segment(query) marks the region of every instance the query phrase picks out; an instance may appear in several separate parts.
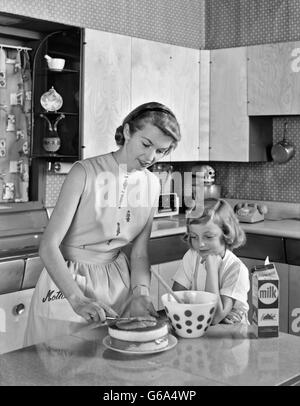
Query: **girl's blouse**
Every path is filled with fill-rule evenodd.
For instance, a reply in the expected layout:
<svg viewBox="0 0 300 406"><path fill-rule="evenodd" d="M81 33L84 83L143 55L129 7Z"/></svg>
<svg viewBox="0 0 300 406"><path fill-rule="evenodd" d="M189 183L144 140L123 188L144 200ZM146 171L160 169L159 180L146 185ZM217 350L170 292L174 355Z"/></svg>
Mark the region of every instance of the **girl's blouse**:
<svg viewBox="0 0 300 406"><path fill-rule="evenodd" d="M249 307L248 302L248 292L250 288L249 275L248 269L242 261L233 253L227 249L221 263L219 271L219 275L220 295L228 296L235 300L233 308L235 309L242 310L243 313L248 311ZM203 264L198 260L199 256L196 250L189 249L184 256L174 277L173 280L177 282L189 290L198 290L205 291L206 277L207 272L205 268L205 263Z"/></svg>
<svg viewBox="0 0 300 406"><path fill-rule="evenodd" d="M63 241L63 245L90 249L101 252L105 252L123 247L133 240L143 229L149 218L152 208L157 206L160 189L158 178L148 170L136 171L128 173L123 166L117 164L112 153L77 161L74 165L80 165L84 168L86 176L84 189L75 215L68 231Z"/></svg>

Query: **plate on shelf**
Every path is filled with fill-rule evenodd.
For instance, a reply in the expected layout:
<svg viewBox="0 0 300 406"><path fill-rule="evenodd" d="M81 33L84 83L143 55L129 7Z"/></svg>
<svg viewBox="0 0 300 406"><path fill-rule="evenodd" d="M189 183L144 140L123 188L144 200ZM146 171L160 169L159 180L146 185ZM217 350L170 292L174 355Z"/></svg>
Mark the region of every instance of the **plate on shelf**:
<svg viewBox="0 0 300 406"><path fill-rule="evenodd" d="M43 108L47 111L55 111L59 110L62 106L63 104L63 100L60 94L56 92L56 91L52 85L51 89L43 94L40 99L40 102Z"/></svg>
<svg viewBox="0 0 300 406"><path fill-rule="evenodd" d="M171 349L176 346L177 342L177 338L170 334L169 333L168 340L168 346L165 347L160 349L149 351L142 351L126 350L120 349L116 347L111 345L110 338L108 334L102 341L105 347L114 351L115 351L126 354L138 355L142 355L153 354L163 352L168 350Z"/></svg>

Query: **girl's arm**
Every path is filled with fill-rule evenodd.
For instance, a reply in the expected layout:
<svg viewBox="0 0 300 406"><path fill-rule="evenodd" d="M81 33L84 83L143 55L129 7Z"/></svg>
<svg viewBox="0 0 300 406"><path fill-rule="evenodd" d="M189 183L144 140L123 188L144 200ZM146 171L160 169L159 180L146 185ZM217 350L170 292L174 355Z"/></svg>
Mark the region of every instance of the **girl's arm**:
<svg viewBox="0 0 300 406"><path fill-rule="evenodd" d="M47 270L54 282L68 300L76 313L90 321L90 314L95 314L94 320L96 321L105 319L105 313L99 304L93 303L91 299L86 298L69 271L59 247L70 226L78 206L85 183L85 170L79 165L74 165L69 173L62 187L58 200L42 238L39 249L39 254Z"/></svg>
<svg viewBox="0 0 300 406"><path fill-rule="evenodd" d="M224 295L220 295L219 286L219 269L222 261L220 256L213 255L209 255L205 262L205 266L207 273L206 280L205 291L217 294L218 296L217 308L214 317L212 324L217 324L224 319L231 310L234 303L233 299L229 297Z"/></svg>

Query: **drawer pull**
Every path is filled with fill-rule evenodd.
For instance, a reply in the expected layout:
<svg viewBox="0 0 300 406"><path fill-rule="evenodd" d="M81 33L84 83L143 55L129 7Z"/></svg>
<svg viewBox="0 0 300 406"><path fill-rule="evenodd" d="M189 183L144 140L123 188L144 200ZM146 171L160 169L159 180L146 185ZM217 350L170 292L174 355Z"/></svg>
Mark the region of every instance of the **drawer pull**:
<svg viewBox="0 0 300 406"><path fill-rule="evenodd" d="M23 303L19 303L21 304L16 305L14 309L14 313L17 315L21 315L25 310L25 305Z"/></svg>

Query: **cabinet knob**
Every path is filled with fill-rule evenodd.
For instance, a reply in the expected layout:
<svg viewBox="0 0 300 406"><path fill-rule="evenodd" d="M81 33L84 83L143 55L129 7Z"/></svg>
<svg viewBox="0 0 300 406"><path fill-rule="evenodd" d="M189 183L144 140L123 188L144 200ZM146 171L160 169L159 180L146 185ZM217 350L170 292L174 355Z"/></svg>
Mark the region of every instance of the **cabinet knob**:
<svg viewBox="0 0 300 406"><path fill-rule="evenodd" d="M23 303L19 303L21 304L16 305L14 309L14 313L17 315L21 315L25 310L25 305Z"/></svg>

